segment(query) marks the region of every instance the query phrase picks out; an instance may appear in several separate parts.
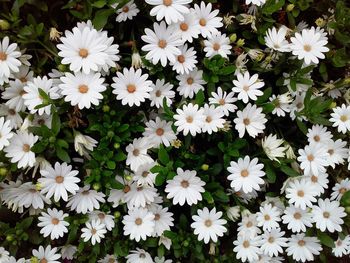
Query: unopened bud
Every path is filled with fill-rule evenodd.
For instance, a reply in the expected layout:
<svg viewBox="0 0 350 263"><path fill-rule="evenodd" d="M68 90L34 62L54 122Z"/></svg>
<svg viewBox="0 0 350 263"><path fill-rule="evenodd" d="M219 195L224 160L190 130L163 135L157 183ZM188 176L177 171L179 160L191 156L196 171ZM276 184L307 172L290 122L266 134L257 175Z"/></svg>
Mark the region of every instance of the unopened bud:
<svg viewBox="0 0 350 263"><path fill-rule="evenodd" d="M294 9L295 5L294 4L291 4L287 5L286 11L289 12L290 12Z"/></svg>
<svg viewBox="0 0 350 263"><path fill-rule="evenodd" d="M8 21L6 20L0 19L0 30L8 30L10 27L10 25Z"/></svg>

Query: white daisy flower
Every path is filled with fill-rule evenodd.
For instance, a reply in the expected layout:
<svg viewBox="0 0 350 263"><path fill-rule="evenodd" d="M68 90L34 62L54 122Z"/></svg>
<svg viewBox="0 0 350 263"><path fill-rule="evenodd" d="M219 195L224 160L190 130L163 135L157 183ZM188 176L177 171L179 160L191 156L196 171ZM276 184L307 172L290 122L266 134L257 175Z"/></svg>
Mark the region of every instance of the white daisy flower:
<svg viewBox="0 0 350 263"><path fill-rule="evenodd" d="M285 232L280 229L281 228L275 228L277 229L273 229L270 231L264 231L264 232L261 236L261 249L265 255L272 257L274 256L277 257L278 255L283 253L283 248L281 247L286 247L287 245L287 238L284 237Z"/></svg>
<svg viewBox="0 0 350 263"><path fill-rule="evenodd" d="M164 146L169 147L171 142L175 140L177 138L171 126L172 126L172 122L169 122L162 120L158 117L156 117L155 121L151 120L145 124L146 126L145 130L142 135L149 140L152 145L157 148L161 145L159 144L164 144Z"/></svg>
<svg viewBox="0 0 350 263"><path fill-rule="evenodd" d="M331 113L330 123L331 122L333 122L333 127L337 127L338 131L344 134L348 131L350 131L350 106L346 106L345 104L342 104L341 107L337 107L333 109L333 113Z"/></svg>
<svg viewBox="0 0 350 263"><path fill-rule="evenodd" d="M74 195L70 197L66 207L70 207L71 211L75 210L78 214L79 213L85 214L101 207L99 203L104 203L105 201L104 197L106 196L102 193L94 190L90 190L90 187L91 186L87 185L82 188Z"/></svg>
<svg viewBox="0 0 350 263"><path fill-rule="evenodd" d="M152 82L152 90L150 93L151 106L155 106L158 108L163 108L163 101L165 97L166 103L166 104L169 108L172 103L172 100L175 96L175 92L172 90L174 86L173 85L169 83L165 83L165 79L159 80L161 79L157 79L155 86Z"/></svg>
<svg viewBox="0 0 350 263"><path fill-rule="evenodd" d="M78 105L79 109L87 108L88 110L91 106L91 104L97 106L103 98L101 92L105 91L107 87L103 84L104 82L104 78L101 78L101 73L94 73L86 74L81 72L77 72L73 74L67 72L64 76L59 79L63 82L59 86L62 95L65 96L65 101L70 102L72 106Z"/></svg>
<svg viewBox="0 0 350 263"><path fill-rule="evenodd" d="M283 225L284 224L288 226L286 227L294 233L301 232L306 232L307 226L308 228L312 227L312 215L308 211L303 209L297 208L294 206L290 206L285 209L284 214L282 217L283 221Z"/></svg>
<svg viewBox="0 0 350 263"><path fill-rule="evenodd" d="M288 91L287 93L280 95L272 95L269 99L272 104L273 102L274 108L272 114L283 117L287 115L285 114L288 112L290 112L290 102L292 102L292 100Z"/></svg>
<svg viewBox="0 0 350 263"><path fill-rule="evenodd" d="M334 187L332 189L331 200L335 200L339 201L346 192L350 190L350 179L348 178L344 178L340 183L336 183Z"/></svg>
<svg viewBox="0 0 350 263"><path fill-rule="evenodd" d="M34 78L31 82L27 82L26 86L24 86L24 91L27 92L23 95L24 103L32 114L38 112L39 115L46 114L50 115L51 111L51 105L50 105L36 109L36 106L38 106L44 103L44 98L40 95L39 90L39 88L43 90L49 97L51 99L55 99L59 98L59 94L57 92L57 87L53 87L52 84L53 84L51 79L48 79L45 75L43 78L39 77Z"/></svg>
<svg viewBox="0 0 350 263"><path fill-rule="evenodd" d="M233 243L234 247L233 251L237 253L236 256L237 259L243 261L241 262L246 262L246 261L250 262L257 261L259 258L259 254L261 253L260 246L261 240L260 242L260 237L255 237L251 238L250 236L246 235L238 235L236 240Z"/></svg>
<svg viewBox="0 0 350 263"><path fill-rule="evenodd" d="M69 215L63 212L64 211L59 211L55 208L52 209L48 208L47 213L45 212L41 212L41 216L37 217L40 222L39 221L38 226L41 227L40 233L45 237L50 236L51 240L57 239L64 236L65 233L68 233L68 229L69 223L65 221L63 219Z"/></svg>
<svg viewBox="0 0 350 263"><path fill-rule="evenodd" d="M23 95L27 92L24 91L24 85L26 85L19 80L17 79L14 81L10 81L10 85L2 92L2 99L3 99L7 100L6 105L10 108L14 109L18 112L25 111L26 107L24 103Z"/></svg>
<svg viewBox="0 0 350 263"><path fill-rule="evenodd" d="M238 223L238 229L237 227L238 235L245 236L250 237L248 238L253 238L260 234L261 232L260 228L258 226L258 222L256 218L258 216L255 214L250 214L246 215L242 215L242 221Z"/></svg>
<svg viewBox="0 0 350 263"><path fill-rule="evenodd" d="M298 152L300 156L296 159L300 162L300 168L303 169L305 175L311 174L311 173L316 176L321 172L325 172L326 168L329 164L328 159L330 155L329 154L326 149L323 145L311 143L310 145L305 146L304 150L300 148Z"/></svg>
<svg viewBox="0 0 350 263"><path fill-rule="evenodd" d="M262 146L263 149L265 153L270 160L274 160L278 162L280 161L276 158L284 158L285 156L286 147L282 146L283 147L279 147L284 143L284 140L282 139L278 139L276 135L269 134L271 135L268 136L263 138L261 142Z"/></svg>
<svg viewBox="0 0 350 263"><path fill-rule="evenodd" d="M126 202L125 201L124 198L126 193L130 191L130 185L133 183L132 178L129 180L127 180L122 177L117 175L115 178L118 183L122 185L122 189L111 189L109 196L107 200L107 201L112 203L112 207L117 207L121 204Z"/></svg>
<svg viewBox="0 0 350 263"><path fill-rule="evenodd" d="M232 54L231 53L231 48L230 41L226 34L222 34L218 32L211 35L209 35L207 40L204 40L204 52L206 52L206 57L211 58L216 55L220 55L224 58L228 58L228 55Z"/></svg>
<svg viewBox="0 0 350 263"><path fill-rule="evenodd" d="M108 47L105 38L98 32L94 29L87 26L85 26L80 29L78 27L74 27L72 31L66 31L65 36L60 38L63 44L58 44L57 47L60 51L58 55L63 58L61 64L69 64L69 68L74 72L77 72L81 70L86 74L88 74L92 71L98 71L100 66L103 66L108 58L108 54L105 52Z"/></svg>
<svg viewBox="0 0 350 263"><path fill-rule="evenodd" d="M20 168L33 167L36 161L35 153L31 151L31 147L36 143L39 137L27 132L23 131L18 131L10 140L10 144L4 148L5 156L9 158L12 163L17 163L17 167Z"/></svg>
<svg viewBox="0 0 350 263"><path fill-rule="evenodd" d="M35 126L41 127L43 125L47 126L50 130L52 126L52 115L43 114L43 115L34 114L34 117L30 125Z"/></svg>
<svg viewBox="0 0 350 263"><path fill-rule="evenodd" d="M128 1L125 5L120 8L116 10L117 15L116 20L118 22L122 22L127 20L131 20L138 14L140 10L139 10L134 2L134 0ZM117 8L118 5L112 5L113 8Z"/></svg>
<svg viewBox="0 0 350 263"><path fill-rule="evenodd" d="M267 46L272 49L281 52L289 52L290 50L289 43L286 39L287 30L283 27L282 27L277 30L274 26L272 29L270 28L267 30L266 35L264 38L266 45Z"/></svg>
<svg viewBox="0 0 350 263"><path fill-rule="evenodd" d="M10 140L13 136L15 134L11 132L10 121L10 120L5 121L5 119L4 117L0 117L0 151L4 149L2 148L9 146L10 144Z"/></svg>
<svg viewBox="0 0 350 263"><path fill-rule="evenodd" d="M165 67L169 61L170 62L175 63L176 59L176 56L182 54L179 48L183 43L179 34L174 34L173 30L169 27L167 27L163 20L160 24L156 23L153 23L154 31L148 28L144 29L146 34L141 37L143 41L148 43L142 47L142 50L148 52L145 58L150 61L155 65L160 61L162 66Z"/></svg>
<svg viewBox="0 0 350 263"><path fill-rule="evenodd" d="M145 2L151 5L155 5L156 6L151 9L150 14L152 16L156 16L157 21L161 21L164 18L167 24L176 23L179 21L183 21L184 19L184 14L188 14L190 11L186 4L187 4L192 2L192 0L145 0Z"/></svg>
<svg viewBox="0 0 350 263"><path fill-rule="evenodd" d="M204 240L204 244L208 244L211 239L215 244L218 240L218 236L222 237L227 230L227 229L224 225L228 222L222 218L223 213L221 211L217 212L215 207L211 210L204 206L203 210L199 209L197 211L197 215L193 215L192 218L194 222L190 225L194 230L194 234L198 236L198 241Z"/></svg>
<svg viewBox="0 0 350 263"><path fill-rule="evenodd" d="M129 210L135 207L137 208L140 207L146 207L146 205L153 203L155 198L157 195L157 189L153 187L145 185L141 186L139 186L135 183L134 183L130 185L130 189L124 196L124 200L127 204Z"/></svg>
<svg viewBox="0 0 350 263"><path fill-rule="evenodd" d="M69 200L68 199L68 192L74 196L79 189L79 186L76 184L80 182L80 180L77 176L79 172L76 170L72 170L72 166L65 163L59 164L61 163L56 162L54 168L49 166L39 172L43 176L38 179L42 187L41 192L46 195L46 198L51 198L53 195L55 202L58 202L61 198L65 201Z"/></svg>
<svg viewBox="0 0 350 263"><path fill-rule="evenodd" d="M196 136L197 133L201 133L201 129L204 123L205 119L204 110L203 108L199 108L197 104L193 105L192 103L187 104L189 105L184 105L182 109L177 109L176 114L172 117L176 120L174 124L177 128L177 132L181 132L182 131L185 136L189 133L193 136Z"/></svg>
<svg viewBox="0 0 350 263"><path fill-rule="evenodd" d="M152 91L152 81L148 80L148 74L142 74L141 69L136 70L133 68L128 69L124 68L122 73L117 71L117 77L112 78L114 82L111 86L113 87L113 93L117 95L117 100L121 100L123 105L128 104L130 107L134 105L138 106L147 99L150 98L149 92Z"/></svg>
<svg viewBox="0 0 350 263"><path fill-rule="evenodd" d="M198 61L196 60L197 56L196 57L196 52L192 46L188 48L187 44L184 45L179 47L179 48L181 52L176 58L176 60L173 64L171 61L170 65L172 65L174 70L179 74L187 74L195 68Z"/></svg>
<svg viewBox="0 0 350 263"><path fill-rule="evenodd" d="M315 189L316 193L317 191L317 196L319 196L324 193L325 189L329 188L328 187L329 180L328 179L328 174L326 173L319 173L319 175L317 176L310 174L312 175L307 176L307 177Z"/></svg>
<svg viewBox="0 0 350 263"><path fill-rule="evenodd" d="M118 263L116 256L112 255L107 255L103 258L98 260L98 263Z"/></svg>
<svg viewBox="0 0 350 263"><path fill-rule="evenodd" d="M71 260L75 258L74 254L77 252L77 247L72 245L66 245L62 247L61 246L61 251L62 259L66 259Z"/></svg>
<svg viewBox="0 0 350 263"><path fill-rule="evenodd" d="M295 120L297 117L298 119L299 120L306 120L306 117L304 116L297 116L297 114L303 110L305 106L304 107L305 92L301 93L297 93L291 105L290 106L290 114L289 114L292 120Z"/></svg>
<svg viewBox="0 0 350 263"><path fill-rule="evenodd" d="M98 142L96 140L89 136L81 134L80 132L75 131L74 135L74 148L77 153L81 156L89 157L89 152L93 150L96 146Z"/></svg>
<svg viewBox="0 0 350 263"><path fill-rule="evenodd" d="M308 261L313 261L314 259L314 255L319 255L322 250L322 246L319 244L319 240L315 237L308 237L303 233L300 234L292 235L288 240L287 246L288 244L288 246L286 250L288 256L292 256L293 260L305 262Z"/></svg>
<svg viewBox="0 0 350 263"><path fill-rule="evenodd" d="M136 248L136 250L131 250L129 255L127 257L126 255L127 262L125 263L154 263L154 262L150 254L144 250L142 249Z"/></svg>
<svg viewBox="0 0 350 263"><path fill-rule="evenodd" d="M173 220L174 222L173 213L169 212L167 207L163 208L163 207L159 205L154 205L156 206L151 207L150 211L154 214L154 219L155 223L153 235L152 236L158 237L160 236L166 231L170 230L170 226L174 226Z"/></svg>
<svg viewBox="0 0 350 263"><path fill-rule="evenodd" d="M8 262L6 261L10 260L10 253L2 247L0 247L0 262L3 263Z"/></svg>
<svg viewBox="0 0 350 263"><path fill-rule="evenodd" d="M237 162L231 161L230 165L227 169L230 174L227 179L231 181L231 187L237 192L241 190L245 193L249 193L253 190L260 190L260 185L265 183L262 178L265 174L263 170L264 165L258 163L258 157L251 160L249 156L245 156L244 158L239 158Z"/></svg>
<svg viewBox="0 0 350 263"><path fill-rule="evenodd" d="M340 139L339 139L335 141L331 140L326 144L326 148L329 155L329 158L328 156L327 160L330 166L334 169L336 164L344 164L345 160L348 156L348 149L346 148L347 142L343 141Z"/></svg>
<svg viewBox="0 0 350 263"><path fill-rule="evenodd" d="M237 101L237 100L234 96L233 92L228 93L225 91L223 91L221 87L217 87L217 93L213 92L211 94L212 97L209 98L209 104L213 104L217 106L217 108L221 110L224 114L224 116L229 116L230 111L231 112L235 112L237 108L237 106L233 103Z"/></svg>
<svg viewBox="0 0 350 263"><path fill-rule="evenodd" d="M135 172L134 176L132 177L133 181L137 183L137 186L142 186L146 185L154 187L155 179L158 174L159 173L152 173L150 170L157 164L155 163L146 163L148 164L140 165L139 167Z"/></svg>
<svg viewBox="0 0 350 263"><path fill-rule="evenodd" d="M324 59L325 57L324 53L328 52L329 48L326 47L329 40L322 38L321 34L315 31L315 27L310 29L303 29L301 33L295 33L295 36L291 38L291 42L290 47L292 51L293 55L298 56L298 60L304 60L305 64L310 65L312 61L313 63L318 64L320 59Z"/></svg>
<svg viewBox="0 0 350 263"><path fill-rule="evenodd" d="M275 207L270 204L265 204L264 206L260 206L260 212L257 213L257 218L258 226L263 228L264 231L270 231L273 229L279 228L279 223L277 222L281 221L280 215L280 211Z"/></svg>
<svg viewBox="0 0 350 263"><path fill-rule="evenodd" d="M259 89L261 88L265 85L263 81L258 80L258 74L253 74L255 75L251 76L247 70L244 74L244 75L240 73L237 74L237 80L233 80L234 87L232 89L233 92L238 93L238 99L243 101L244 103L248 103L249 99L256 100L258 96L263 96L263 92Z"/></svg>
<svg viewBox="0 0 350 263"><path fill-rule="evenodd" d="M275 207L282 213L284 211L285 207L284 203L281 199L280 197L272 197L266 196L265 199L265 201L261 203L261 207L262 206L266 204L270 204L274 207Z"/></svg>
<svg viewBox="0 0 350 263"><path fill-rule="evenodd" d="M128 211L128 215L124 215L122 223L124 224L123 230L124 228L124 234L125 236L130 235L130 239L133 240L135 239L137 243L141 240L145 240L152 235L155 225L154 217L155 217L152 213L145 208L136 208Z"/></svg>
<svg viewBox="0 0 350 263"><path fill-rule="evenodd" d="M10 77L11 73L18 72L19 72L19 68L21 64L20 60L18 59L21 55L21 51L20 53L17 48L17 44L15 43L10 44L9 39L9 37L5 36L0 43L0 85L4 84L1 80L2 79L7 79Z"/></svg>
<svg viewBox="0 0 350 263"><path fill-rule="evenodd" d="M210 134L214 132L216 132L220 129L224 127L224 123L227 121L223 118L223 111L213 105L205 104L203 108L204 110L203 115L204 113L205 119L205 120L202 127L202 132L206 132Z"/></svg>
<svg viewBox="0 0 350 263"><path fill-rule="evenodd" d="M177 89L180 95L184 96L186 98L193 98L195 94L196 94L200 91L198 90L203 90L204 92L204 88L203 85L207 83L202 79L203 71L195 68L190 72L188 74L184 74L176 76L177 80L179 81L179 85Z"/></svg>
<svg viewBox="0 0 350 263"><path fill-rule="evenodd" d="M110 215L101 211L95 210L96 211L92 211L89 215L89 220L92 221L96 220L100 220L101 223L105 225L105 228L109 231L110 231L114 228L115 224L114 217L113 215Z"/></svg>
<svg viewBox="0 0 350 263"><path fill-rule="evenodd" d="M235 127L239 134L239 136L241 139L244 135L246 131L251 137L255 138L258 134L263 132L265 128L265 124L267 120L264 113L262 113L262 108L256 106L249 103L242 111L238 111L237 114L237 118L234 119Z"/></svg>
<svg viewBox="0 0 350 263"><path fill-rule="evenodd" d="M320 144L326 144L330 141L332 140L333 135L327 129L327 128L322 125L321 125L315 124L317 125L313 125L310 129L309 127L307 135L308 141L309 143Z"/></svg>
<svg viewBox="0 0 350 263"><path fill-rule="evenodd" d="M316 225L316 228L320 229L323 232L328 231L332 233L335 231L341 232L342 230L341 226L344 222L342 218L346 216L345 209L341 207L339 201L330 201L328 198L324 200L318 198L318 206L316 205L312 207L312 217L313 221Z"/></svg>
<svg viewBox="0 0 350 263"><path fill-rule="evenodd" d="M206 184L200 178L196 176L196 171L185 170L185 171L180 168L177 168L177 175L172 179L167 181L167 184L164 192L168 193L167 198L169 199L173 198L173 203L174 205L178 204L182 206L186 203L191 206L193 204L197 204L197 202L202 200L202 195L200 194L206 191L203 187Z"/></svg>
<svg viewBox="0 0 350 263"><path fill-rule="evenodd" d="M294 180L289 183L286 189L286 198L290 200L287 201L291 204L294 204L297 208L306 209L306 207L311 207L313 206L312 202L316 202L316 198L314 197L318 194L315 188L311 182L305 178L300 179L302 180Z"/></svg>
<svg viewBox="0 0 350 263"><path fill-rule="evenodd" d="M234 222L240 217L240 207L238 206L235 206L228 208L226 212L226 214L229 219L230 220Z"/></svg>
<svg viewBox="0 0 350 263"><path fill-rule="evenodd" d="M261 6L265 4L266 0L245 0L245 4L247 5L252 4L252 5Z"/></svg>
<svg viewBox="0 0 350 263"><path fill-rule="evenodd" d="M151 146L147 140L148 139L142 138L135 138L132 143L127 146L126 148L127 156L126 163L128 166L129 164L132 171L136 171L141 165L149 163L154 163L154 160L149 156L147 152L150 147L151 149Z"/></svg>
<svg viewBox="0 0 350 263"><path fill-rule="evenodd" d="M33 249L32 252L33 256L37 258L39 263L59 263L61 262L57 260L61 258L61 254L57 254L57 248L51 248L51 245L49 245L45 248L42 246L40 246L38 250Z"/></svg>
<svg viewBox="0 0 350 263"><path fill-rule="evenodd" d="M100 220L93 220L89 222L87 222L85 223L85 227L80 230L82 231L81 238L82 236L84 242L91 240L92 245L94 245L97 243L95 242L100 243L102 238L104 238L107 231L104 224L102 224Z"/></svg>
<svg viewBox="0 0 350 263"><path fill-rule="evenodd" d="M218 28L222 27L223 26L222 19L221 17L217 17L219 10L217 9L212 11L212 4L210 3L209 2L206 6L204 1L200 2L200 6L196 4L195 3L194 8L196 15L201 35L205 38L209 37L209 36L218 32Z"/></svg>
<svg viewBox="0 0 350 263"><path fill-rule="evenodd" d="M348 235L346 235L344 239L341 239L339 236L338 239L334 242L334 246L332 249L332 253L337 257L342 257L349 254L350 242L350 236Z"/></svg>
<svg viewBox="0 0 350 263"><path fill-rule="evenodd" d="M184 16L184 20L170 26L174 34L178 34L180 35L183 42L187 42L192 43L194 38L195 39L199 37L200 31L198 21L198 19L193 8L191 8L189 14L185 14Z"/></svg>

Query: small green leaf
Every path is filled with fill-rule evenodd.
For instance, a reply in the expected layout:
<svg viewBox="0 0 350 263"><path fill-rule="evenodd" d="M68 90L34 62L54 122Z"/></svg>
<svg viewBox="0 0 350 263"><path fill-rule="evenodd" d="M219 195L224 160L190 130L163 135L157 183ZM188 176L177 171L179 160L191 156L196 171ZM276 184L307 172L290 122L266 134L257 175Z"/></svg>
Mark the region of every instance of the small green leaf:
<svg viewBox="0 0 350 263"><path fill-rule="evenodd" d="M54 112L52 116L51 129L55 136L56 135L59 133L61 125L61 122L59 116L57 112Z"/></svg>
<svg viewBox="0 0 350 263"><path fill-rule="evenodd" d="M168 153L166 150L163 145L161 145L158 152L158 158L161 164L162 163L164 165L168 165L166 164L170 161Z"/></svg>
<svg viewBox="0 0 350 263"><path fill-rule="evenodd" d="M326 246L332 248L336 245L334 245L334 240L327 234L324 232L318 231L317 236L321 243Z"/></svg>
<svg viewBox="0 0 350 263"><path fill-rule="evenodd" d="M65 150L61 148L56 148L56 153L58 158L65 162L69 163L70 161L71 160L69 155L66 150Z"/></svg>
<svg viewBox="0 0 350 263"><path fill-rule="evenodd" d="M285 165L283 165L280 167L282 172L283 172L287 175L291 177L301 176L300 175L297 171L296 171L290 167Z"/></svg>

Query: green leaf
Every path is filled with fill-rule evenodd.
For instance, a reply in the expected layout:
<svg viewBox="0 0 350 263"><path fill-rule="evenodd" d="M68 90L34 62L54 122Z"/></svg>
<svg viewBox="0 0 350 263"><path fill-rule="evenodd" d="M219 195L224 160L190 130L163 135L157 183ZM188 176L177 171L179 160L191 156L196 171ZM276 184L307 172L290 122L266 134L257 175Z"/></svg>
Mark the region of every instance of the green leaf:
<svg viewBox="0 0 350 263"><path fill-rule="evenodd" d="M113 161L109 161L111 160L107 161L107 163L106 164L108 169L113 170L116 168L116 163Z"/></svg>
<svg viewBox="0 0 350 263"><path fill-rule="evenodd" d="M18 224L18 227L23 230L24 230L28 229L31 225L33 221L33 217L28 217L22 221Z"/></svg>
<svg viewBox="0 0 350 263"><path fill-rule="evenodd" d="M32 146L30 150L35 153L40 153L44 151L48 145L48 141L49 140L45 139L40 141L39 142Z"/></svg>
<svg viewBox="0 0 350 263"><path fill-rule="evenodd" d="M276 179L276 174L271 164L270 166L270 163L265 163L265 170L267 177L267 181L270 183L275 183Z"/></svg>
<svg viewBox="0 0 350 263"><path fill-rule="evenodd" d="M55 136L56 135L59 133L61 125L61 122L59 116L57 112L54 112L52 116L51 129Z"/></svg>
<svg viewBox="0 0 350 263"><path fill-rule="evenodd" d="M220 70L218 73L220 75L229 75L233 73L234 71L235 73L236 67L234 65L231 65L224 67L221 69Z"/></svg>
<svg viewBox="0 0 350 263"><path fill-rule="evenodd" d="M214 203L214 200L210 192L206 191L202 194L203 199L205 200L210 204Z"/></svg>
<svg viewBox="0 0 350 263"><path fill-rule="evenodd" d="M256 100L256 104L258 105L261 105L262 104L268 100L272 93L272 88L270 87L266 89L265 88L263 95L257 98L259 99Z"/></svg>
<svg viewBox="0 0 350 263"><path fill-rule="evenodd" d="M71 160L69 155L66 150L65 150L61 148L56 148L56 153L58 158L65 162L69 163L70 161Z"/></svg>
<svg viewBox="0 0 350 263"><path fill-rule="evenodd" d="M158 158L161 164L166 165L170 161L168 153L164 147L165 146L161 145L158 152Z"/></svg>
<svg viewBox="0 0 350 263"><path fill-rule="evenodd" d="M263 6L262 10L263 14L268 15L270 15L276 12L282 8L285 3L285 0L267 0L265 4Z"/></svg>
<svg viewBox="0 0 350 263"><path fill-rule="evenodd" d="M204 93L203 90L199 90L197 94L196 95L195 101L197 105L198 104L200 106L202 105L205 99Z"/></svg>
<svg viewBox="0 0 350 263"><path fill-rule="evenodd" d="M156 176L155 183L156 184L154 185L159 186L163 185L166 179L166 176L164 174L160 173Z"/></svg>
<svg viewBox="0 0 350 263"><path fill-rule="evenodd" d="M348 191L344 193L340 201L341 205L345 207L350 206L350 191Z"/></svg>
<svg viewBox="0 0 350 263"><path fill-rule="evenodd" d="M334 241L329 235L324 232L318 231L317 236L321 243L326 246L330 248L331 248L335 247L334 242Z"/></svg>
<svg viewBox="0 0 350 263"><path fill-rule="evenodd" d="M283 172L287 175L291 177L301 176L300 175L297 171L296 171L290 167L285 165L282 165L280 168L282 172Z"/></svg>
<svg viewBox="0 0 350 263"><path fill-rule="evenodd" d="M91 5L97 8L101 8L105 6L106 4L106 0L100 0L96 1Z"/></svg>
<svg viewBox="0 0 350 263"><path fill-rule="evenodd" d="M107 23L109 16L113 14L114 12L114 10L112 9L103 9L98 11L97 11L93 20L93 24L96 29L99 30L103 28Z"/></svg>
<svg viewBox="0 0 350 263"><path fill-rule="evenodd" d="M229 202L229 196L222 190L218 190L214 192L214 196L215 200L225 203Z"/></svg>
<svg viewBox="0 0 350 263"><path fill-rule="evenodd" d="M121 150L119 151L118 151L114 158L115 161L119 162L124 161L127 157Z"/></svg>

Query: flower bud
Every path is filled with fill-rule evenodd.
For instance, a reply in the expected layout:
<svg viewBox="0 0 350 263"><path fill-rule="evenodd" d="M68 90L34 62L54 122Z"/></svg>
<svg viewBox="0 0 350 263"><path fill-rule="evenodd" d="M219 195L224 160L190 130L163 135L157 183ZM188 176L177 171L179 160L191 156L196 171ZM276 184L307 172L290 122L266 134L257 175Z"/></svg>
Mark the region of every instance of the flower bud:
<svg viewBox="0 0 350 263"><path fill-rule="evenodd" d="M119 149L120 148L120 144L118 143L114 143L113 147L116 149Z"/></svg>
<svg viewBox="0 0 350 263"><path fill-rule="evenodd" d="M93 185L93 189L97 191L100 190L101 186L101 184L99 183L94 183Z"/></svg>
<svg viewBox="0 0 350 263"><path fill-rule="evenodd" d="M6 176L8 171L7 168L3 167L1 167L0 170L0 176L2 177Z"/></svg>
<svg viewBox="0 0 350 263"><path fill-rule="evenodd" d="M209 169L209 165L207 164L203 164L201 167L201 168L203 171L207 171Z"/></svg>
<svg viewBox="0 0 350 263"><path fill-rule="evenodd" d="M117 220L121 215L121 213L119 211L115 211L114 214L114 216Z"/></svg>
<svg viewBox="0 0 350 263"><path fill-rule="evenodd" d="M237 46L240 47L244 46L245 44L245 40L243 39L239 39L237 42Z"/></svg>
<svg viewBox="0 0 350 263"><path fill-rule="evenodd" d="M103 112L109 112L110 111L110 107L108 105L104 105L102 108Z"/></svg>
<svg viewBox="0 0 350 263"><path fill-rule="evenodd" d="M289 12L290 12L294 9L295 5L294 4L291 4L287 5L286 11Z"/></svg>
<svg viewBox="0 0 350 263"><path fill-rule="evenodd" d="M8 21L6 20L0 19L0 30L8 30L10 27L10 25Z"/></svg>
<svg viewBox="0 0 350 263"><path fill-rule="evenodd" d="M237 38L237 36L234 32L234 34L231 34L229 38L230 39L230 43L232 43L236 42Z"/></svg>
<svg viewBox="0 0 350 263"><path fill-rule="evenodd" d="M318 18L317 20L316 18L315 24L319 27L324 27L326 25L326 21L322 18Z"/></svg>
<svg viewBox="0 0 350 263"><path fill-rule="evenodd" d="M235 207L230 207L227 211L227 216L231 221L235 222L240 216L240 207L238 206L233 206Z"/></svg>

